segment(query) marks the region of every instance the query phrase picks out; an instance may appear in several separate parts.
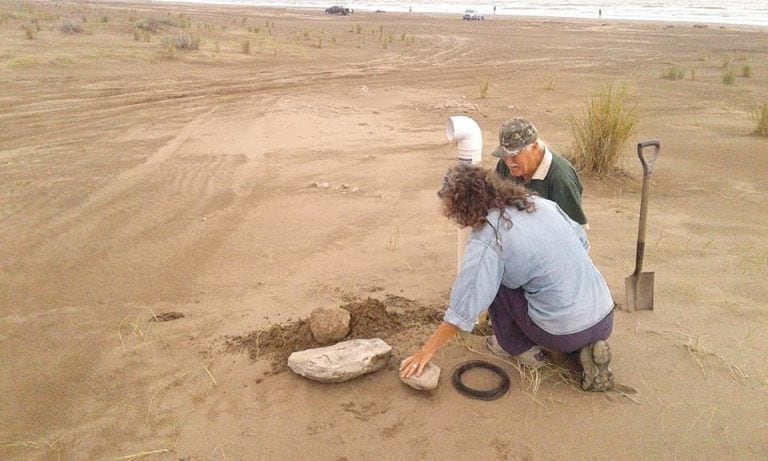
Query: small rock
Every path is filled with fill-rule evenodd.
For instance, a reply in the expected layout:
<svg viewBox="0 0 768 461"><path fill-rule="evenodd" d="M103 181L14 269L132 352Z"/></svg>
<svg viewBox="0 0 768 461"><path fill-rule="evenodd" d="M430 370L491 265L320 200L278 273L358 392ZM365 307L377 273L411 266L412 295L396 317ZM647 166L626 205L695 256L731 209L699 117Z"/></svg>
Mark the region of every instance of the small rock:
<svg viewBox="0 0 768 461"><path fill-rule="evenodd" d="M431 362L428 362L422 372L421 376L417 377L415 374L408 378L401 378L401 381L407 385L415 389L425 391L431 391L437 388L441 371L439 367Z"/></svg>
<svg viewBox="0 0 768 461"><path fill-rule="evenodd" d="M330 187L329 183L327 182L323 182L319 183L317 182L313 182L311 185L311 187L326 189Z"/></svg>
<svg viewBox="0 0 768 461"><path fill-rule="evenodd" d="M294 372L306 378L326 383L335 383L347 381L359 376L379 370L384 367L392 351L392 347L378 337L371 339L358 339L341 342L331 346L306 350L292 353L288 359L288 367Z"/></svg>
<svg viewBox="0 0 768 461"><path fill-rule="evenodd" d="M341 340L349 333L350 329L351 314L345 309L338 307L321 307L313 310L310 315L310 330L315 340L321 344L329 344Z"/></svg>

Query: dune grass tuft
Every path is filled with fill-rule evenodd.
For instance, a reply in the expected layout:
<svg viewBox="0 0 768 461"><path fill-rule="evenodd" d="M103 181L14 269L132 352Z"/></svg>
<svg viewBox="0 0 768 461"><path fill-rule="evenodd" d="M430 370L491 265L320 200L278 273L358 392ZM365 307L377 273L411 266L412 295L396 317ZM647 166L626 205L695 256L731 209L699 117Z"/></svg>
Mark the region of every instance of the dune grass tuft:
<svg viewBox="0 0 768 461"><path fill-rule="evenodd" d="M629 102L629 96L627 88L623 86L609 85L592 97L585 105L584 111L581 117L571 117L569 121L574 143L573 162L576 169L601 176L615 172L618 168L618 161L628 140L635 130L637 122L636 106Z"/></svg>
<svg viewBox="0 0 768 461"><path fill-rule="evenodd" d="M735 74L733 71L728 71L723 75L722 79L722 83L728 85L732 85L734 84L736 79Z"/></svg>
<svg viewBox="0 0 768 461"><path fill-rule="evenodd" d="M170 48L172 45L175 50L199 50L200 38L192 35L185 31L181 31L168 36L163 37L162 45L166 48Z"/></svg>
<svg viewBox="0 0 768 461"><path fill-rule="evenodd" d="M30 40L34 40L37 29L35 25L30 23L25 23L22 27L25 33L26 39Z"/></svg>
<svg viewBox="0 0 768 461"><path fill-rule="evenodd" d="M154 19L144 19L136 23L137 28L150 33L156 33L160 27L160 22Z"/></svg>
<svg viewBox="0 0 768 461"><path fill-rule="evenodd" d="M58 29L59 31L65 33L83 33L83 27L79 24L69 19L65 19L60 22Z"/></svg>
<svg viewBox="0 0 768 461"><path fill-rule="evenodd" d="M744 65L742 68L741 77L746 78L751 78L752 76L752 67L749 65Z"/></svg>
<svg viewBox="0 0 768 461"><path fill-rule="evenodd" d="M678 66L673 66L663 71L662 78L670 80L681 80L685 77L686 70Z"/></svg>
<svg viewBox="0 0 768 461"><path fill-rule="evenodd" d="M754 113L754 117L756 121L756 127L753 133L759 136L768 137L768 102L764 103L766 104L758 105Z"/></svg>

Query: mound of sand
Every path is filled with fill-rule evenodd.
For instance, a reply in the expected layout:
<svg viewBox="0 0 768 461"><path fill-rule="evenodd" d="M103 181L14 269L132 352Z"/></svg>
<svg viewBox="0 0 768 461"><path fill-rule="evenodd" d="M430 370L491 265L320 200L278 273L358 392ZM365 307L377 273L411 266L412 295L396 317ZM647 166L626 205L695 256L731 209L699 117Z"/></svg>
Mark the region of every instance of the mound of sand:
<svg viewBox="0 0 768 461"><path fill-rule="evenodd" d="M396 351L411 347L412 341L421 341L425 339L424 330L431 330L442 321L443 311L435 306L423 306L405 298L387 295L384 301L369 297L365 299L357 299L338 306L350 312L351 316L350 332L344 340L363 338L381 338L392 346ZM227 338L226 344L231 351L247 350L252 359L257 360L268 358L272 360L272 373L278 373L287 370L287 359L292 352L323 346L313 338L308 317L282 324L276 324L266 329L253 331L245 335Z"/></svg>

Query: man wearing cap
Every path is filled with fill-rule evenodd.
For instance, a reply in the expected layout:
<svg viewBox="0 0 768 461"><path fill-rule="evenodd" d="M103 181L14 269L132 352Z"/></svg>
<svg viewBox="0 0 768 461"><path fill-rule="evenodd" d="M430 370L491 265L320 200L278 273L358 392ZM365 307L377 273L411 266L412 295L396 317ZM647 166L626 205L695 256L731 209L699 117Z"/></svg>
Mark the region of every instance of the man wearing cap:
<svg viewBox="0 0 768 461"><path fill-rule="evenodd" d="M541 197L554 201L572 219L586 229L590 228L581 205L582 184L574 168L568 160L551 152L543 140L539 139L536 127L526 119L516 118L503 123L499 132L499 147L491 154L499 159L495 171L502 177L524 185L529 190L535 192Z"/></svg>

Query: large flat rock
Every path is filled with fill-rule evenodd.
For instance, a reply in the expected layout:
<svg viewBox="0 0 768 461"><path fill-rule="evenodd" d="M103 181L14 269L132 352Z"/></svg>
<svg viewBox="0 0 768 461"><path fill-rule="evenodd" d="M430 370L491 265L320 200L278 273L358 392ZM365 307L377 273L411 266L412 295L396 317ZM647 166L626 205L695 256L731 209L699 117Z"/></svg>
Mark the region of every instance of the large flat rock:
<svg viewBox="0 0 768 461"><path fill-rule="evenodd" d="M385 366L386 362L392 351L392 347L379 338L371 339L358 339L341 342L330 346L295 352L288 357L288 366L294 372L309 379L327 383L343 382L380 369Z"/></svg>

